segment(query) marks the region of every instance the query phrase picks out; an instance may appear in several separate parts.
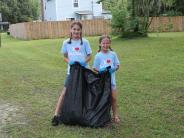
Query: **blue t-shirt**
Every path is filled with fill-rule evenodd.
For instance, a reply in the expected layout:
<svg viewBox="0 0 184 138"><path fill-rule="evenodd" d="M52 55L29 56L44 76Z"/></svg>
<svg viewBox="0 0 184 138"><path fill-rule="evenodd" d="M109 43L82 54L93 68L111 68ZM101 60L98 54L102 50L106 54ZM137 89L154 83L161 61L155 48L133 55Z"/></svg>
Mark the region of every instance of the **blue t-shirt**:
<svg viewBox="0 0 184 138"><path fill-rule="evenodd" d="M95 55L94 64L93 63L93 68L97 69L98 71L102 68L104 68L110 66L113 68L117 68L118 65L120 65L120 63L116 53L112 51L108 51L107 53L100 52ZM115 86L116 85L115 76L115 72L111 74L111 84Z"/></svg>
<svg viewBox="0 0 184 138"><path fill-rule="evenodd" d="M72 61L85 62L87 55L90 55L92 53L89 42L87 42L89 41L83 38L82 40L83 42L82 46L81 44L81 40L71 40L71 44L68 43L69 39L68 39L64 41L61 49L61 53L69 55L68 56L69 61ZM67 74L69 74L70 67L68 64Z"/></svg>

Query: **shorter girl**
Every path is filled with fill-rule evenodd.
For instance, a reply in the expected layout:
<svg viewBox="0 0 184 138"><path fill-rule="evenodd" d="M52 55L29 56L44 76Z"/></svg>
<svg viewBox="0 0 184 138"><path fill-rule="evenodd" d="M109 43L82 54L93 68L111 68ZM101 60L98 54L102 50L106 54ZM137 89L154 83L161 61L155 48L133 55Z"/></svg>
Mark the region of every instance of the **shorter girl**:
<svg viewBox="0 0 184 138"><path fill-rule="evenodd" d="M115 123L119 123L120 121L120 119L117 112L117 105L116 101L117 97L116 83L115 78L115 70L116 72L119 68L120 63L118 58L115 52L111 49L110 44L111 46L111 40L109 36L104 35L100 37L99 42L99 50L97 54L95 56L93 67L94 70L100 73L101 73L107 70L107 67L112 67L108 70L111 74L111 81L112 95L111 93L112 110L113 115L112 119Z"/></svg>

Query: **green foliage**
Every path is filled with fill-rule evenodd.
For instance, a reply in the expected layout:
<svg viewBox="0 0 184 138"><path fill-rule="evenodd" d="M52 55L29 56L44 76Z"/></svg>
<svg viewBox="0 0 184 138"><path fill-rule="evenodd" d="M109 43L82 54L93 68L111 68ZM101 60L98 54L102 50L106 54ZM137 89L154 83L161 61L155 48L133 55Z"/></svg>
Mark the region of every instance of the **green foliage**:
<svg viewBox="0 0 184 138"><path fill-rule="evenodd" d="M127 1L123 0L119 0L112 8L111 6L112 19L112 23L111 23L113 30L113 34L116 34L121 36L122 37L126 37L130 38L132 37L147 36L147 30L145 28L145 21L143 17L138 17L134 12L136 11L132 9L133 6L129 5L133 3L127 3Z"/></svg>
<svg viewBox="0 0 184 138"><path fill-rule="evenodd" d="M112 17L112 22L113 34L117 34L123 37L147 36L149 26L151 23L150 17L162 15L172 16L176 15L180 15L184 14L184 1L176 0L133 0L129 1L125 0L100 0L100 2L104 2L103 3L107 9L111 10L113 18ZM170 29L171 31L172 27L171 25L168 27L166 27L166 30Z"/></svg>
<svg viewBox="0 0 184 138"><path fill-rule="evenodd" d="M102 3L103 9L107 10L111 10L111 8L117 5L117 4L120 0L99 0L97 3L103 2ZM121 0L121 1L125 1L123 0Z"/></svg>
<svg viewBox="0 0 184 138"><path fill-rule="evenodd" d="M124 8L121 8L117 6L111 9L113 10L111 10L112 16L112 24L113 30L114 28L117 32L118 30L120 31L124 31L125 29L125 24L127 23L127 19L129 18L127 18L129 15L128 11Z"/></svg>
<svg viewBox="0 0 184 138"><path fill-rule="evenodd" d="M25 22L38 19L39 13L39 5L37 0L0 0L0 11L2 14L3 21L7 21L11 23L24 22Z"/></svg>
<svg viewBox="0 0 184 138"><path fill-rule="evenodd" d="M133 37L142 36L144 35L143 30L142 32L140 31L136 31L136 29L140 28L139 23L140 22L138 17L131 17L129 13L126 9L120 9L114 8L114 10L112 10L112 14L113 16L111 24L112 28L112 33L116 35L120 35L121 37L125 37L129 38Z"/></svg>
<svg viewBox="0 0 184 138"><path fill-rule="evenodd" d="M184 6L184 1L182 0L161 0L163 1L162 5L162 9L160 13L161 15L168 16L180 16L184 15L184 8L183 4Z"/></svg>
<svg viewBox="0 0 184 138"><path fill-rule="evenodd" d="M181 13L182 13L183 16L184 14L184 0L175 0L174 4L174 8L176 12Z"/></svg>

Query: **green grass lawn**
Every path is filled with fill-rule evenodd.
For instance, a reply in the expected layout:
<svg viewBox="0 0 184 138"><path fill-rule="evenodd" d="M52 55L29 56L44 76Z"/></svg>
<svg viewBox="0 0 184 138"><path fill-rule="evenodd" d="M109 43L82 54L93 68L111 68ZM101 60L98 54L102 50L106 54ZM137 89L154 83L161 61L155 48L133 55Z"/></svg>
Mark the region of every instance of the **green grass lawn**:
<svg viewBox="0 0 184 138"><path fill-rule="evenodd" d="M62 125L55 127L51 127L51 121L57 100L64 83L66 71L66 65L63 61L60 52L61 43L64 39L53 39L26 41L13 39L5 34L2 35L2 46L0 49L0 105L9 105L17 109L13 112L7 111L7 113L3 127L0 127L0 136L16 138L124 138L164 138L179 138L184 137L184 32L180 33L171 33L149 34L149 38L129 39L112 38L112 47L118 54L121 64L120 70L117 72L118 102L118 109L122 121L119 126L113 125L103 128L91 128L76 126L70 126ZM93 58L98 48L98 37L88 37L93 51Z"/></svg>

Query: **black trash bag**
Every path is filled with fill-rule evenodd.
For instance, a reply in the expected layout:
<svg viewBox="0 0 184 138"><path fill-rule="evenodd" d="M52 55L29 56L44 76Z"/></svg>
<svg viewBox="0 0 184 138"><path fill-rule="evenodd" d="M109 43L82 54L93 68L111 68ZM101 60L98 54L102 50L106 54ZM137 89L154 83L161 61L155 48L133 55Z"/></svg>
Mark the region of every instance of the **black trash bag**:
<svg viewBox="0 0 184 138"><path fill-rule="evenodd" d="M61 117L60 119L61 123L72 125L78 125L94 127L101 127L106 125L111 119L110 111L111 107L111 77L109 72L105 72L101 74L97 74L92 71L81 66L77 62L77 64L72 65L70 69L70 81L68 82L66 91L63 103L61 110Z"/></svg>

